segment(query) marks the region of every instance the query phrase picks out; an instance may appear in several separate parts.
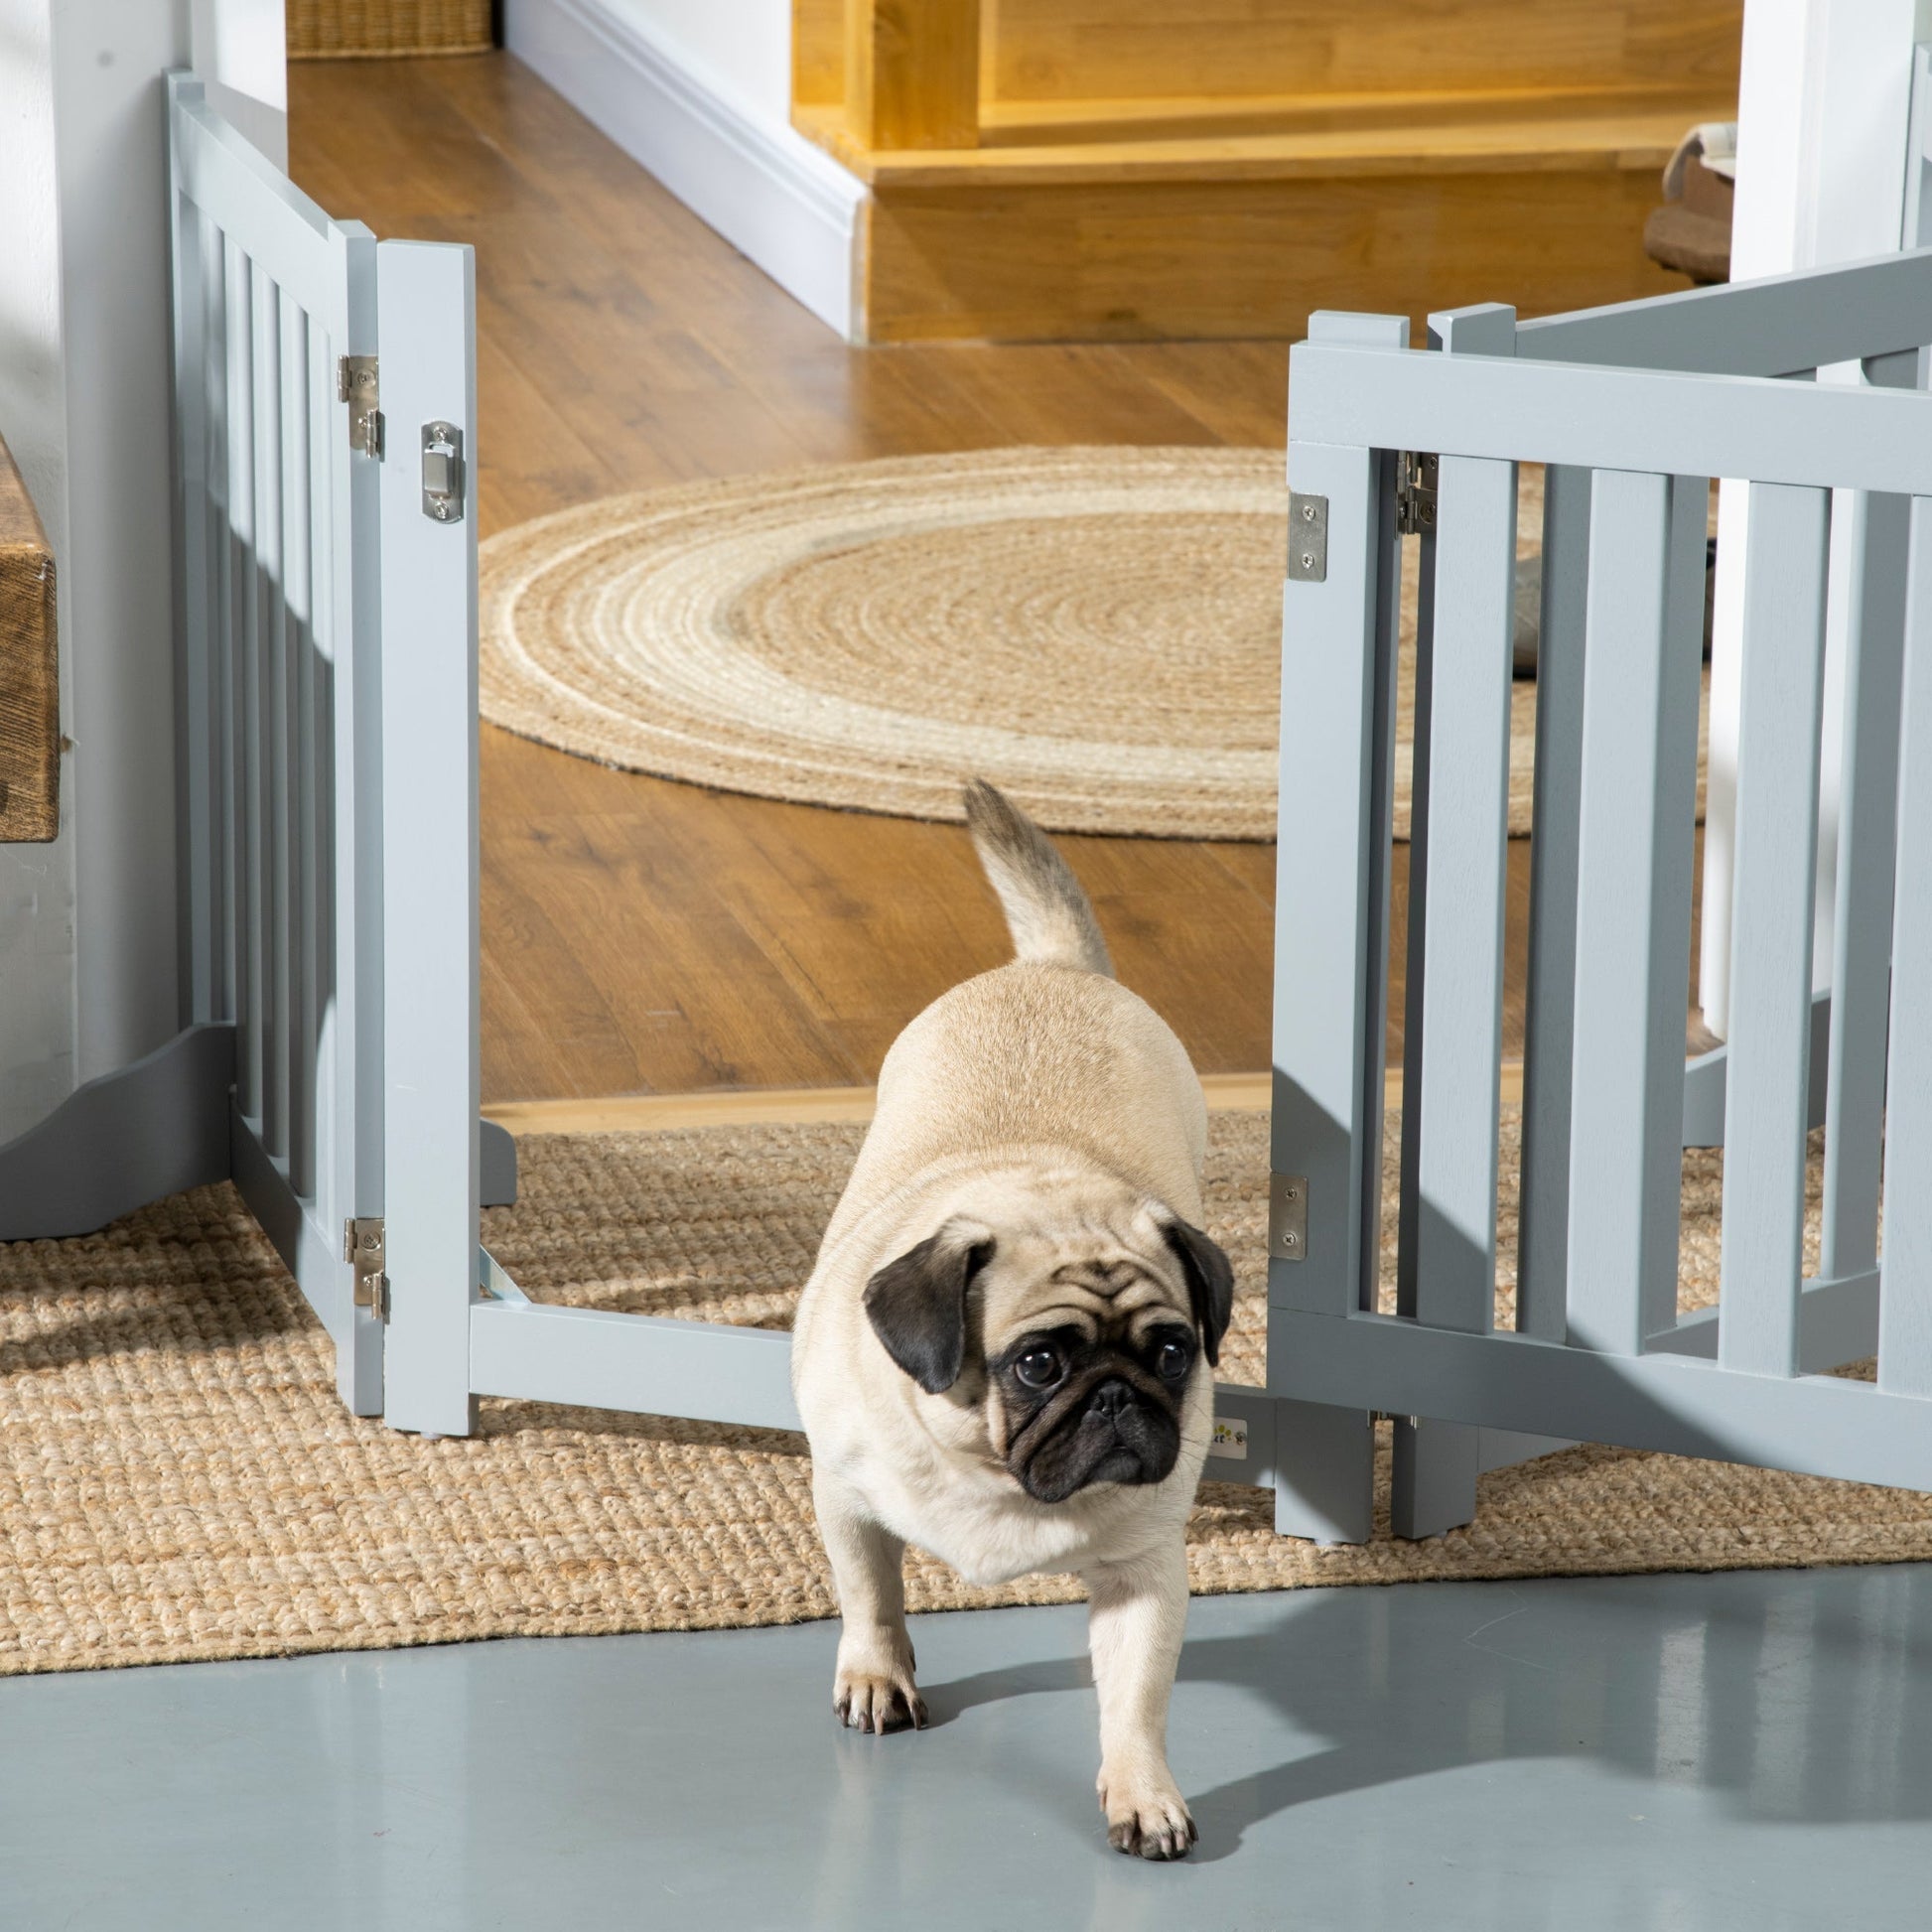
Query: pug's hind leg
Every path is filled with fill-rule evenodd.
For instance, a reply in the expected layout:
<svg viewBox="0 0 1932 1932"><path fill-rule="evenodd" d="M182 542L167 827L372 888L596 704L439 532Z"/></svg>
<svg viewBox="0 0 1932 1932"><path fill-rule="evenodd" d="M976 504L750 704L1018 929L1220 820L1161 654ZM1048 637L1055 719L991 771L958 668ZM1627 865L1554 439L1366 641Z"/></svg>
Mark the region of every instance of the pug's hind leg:
<svg viewBox="0 0 1932 1932"><path fill-rule="evenodd" d="M1198 1837L1191 1816L1169 1768L1165 1751L1168 1709L1182 1640L1188 1599L1184 1548L1177 1536L1170 1545L1133 1561L1089 1569L1091 1652L1100 1708L1101 1763L1097 1786L1111 1845L1121 1852L1155 1861L1182 1858Z"/></svg>
<svg viewBox="0 0 1932 1932"><path fill-rule="evenodd" d="M813 1489L815 1514L831 1564L843 1621L835 1673L834 1710L843 1725L876 1733L926 1725L928 1713L915 1685L913 1652L904 1622L902 1563L904 1544L871 1516L861 1497L845 1483L815 1471Z"/></svg>

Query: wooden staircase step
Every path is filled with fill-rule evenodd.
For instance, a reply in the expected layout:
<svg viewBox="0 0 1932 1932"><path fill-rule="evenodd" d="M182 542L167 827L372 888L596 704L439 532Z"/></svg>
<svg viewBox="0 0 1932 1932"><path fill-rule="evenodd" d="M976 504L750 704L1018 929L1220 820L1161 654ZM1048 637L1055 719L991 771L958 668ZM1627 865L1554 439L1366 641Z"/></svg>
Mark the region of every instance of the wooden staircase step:
<svg viewBox="0 0 1932 1932"><path fill-rule="evenodd" d="M1173 134L1160 119L1149 119L1146 133L1132 138L998 143L969 148L866 149L854 141L838 109L804 108L794 113L795 124L857 176L878 188L1016 187L1103 183L1255 181L1589 168L1660 172L1689 124L1734 112L1734 102L1703 95L1659 107L1571 113L1547 111L1420 120L1396 126L1374 121L1328 128Z"/></svg>
<svg viewBox="0 0 1932 1932"><path fill-rule="evenodd" d="M857 268L863 340L1116 340L1298 337L1315 307L1411 314L1481 300L1514 301L1526 316L1636 298L1684 286L1644 253L1644 220L1659 199L1659 174L1687 124L1734 112L1729 100L1694 97L1662 107L1575 114L1507 115L1167 138L867 152L852 145L836 110L800 110L799 124L872 188Z"/></svg>
<svg viewBox="0 0 1932 1932"><path fill-rule="evenodd" d="M1714 100L1733 98L1734 87L1702 82L1661 89L1653 85L1607 84L1446 90L1407 88L1367 92L1306 93L1242 96L1143 96L1103 99L981 101L975 146L992 147L1317 132L1355 128L1394 130L1637 114L1655 111L1694 117Z"/></svg>
<svg viewBox="0 0 1932 1932"><path fill-rule="evenodd" d="M854 269L862 339L1100 340L1298 335L1316 306L1408 312L1494 298L1531 314L1639 297L1682 286L1643 252L1643 221L1659 198L1659 175L1687 126L1734 115L1741 0L793 0L793 123L871 189Z"/></svg>

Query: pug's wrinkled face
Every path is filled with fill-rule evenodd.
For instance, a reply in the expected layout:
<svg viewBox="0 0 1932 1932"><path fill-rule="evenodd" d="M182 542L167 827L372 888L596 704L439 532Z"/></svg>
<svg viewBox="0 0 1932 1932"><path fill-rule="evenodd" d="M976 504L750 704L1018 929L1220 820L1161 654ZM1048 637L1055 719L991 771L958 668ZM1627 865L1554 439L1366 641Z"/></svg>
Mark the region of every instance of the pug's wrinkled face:
<svg viewBox="0 0 1932 1932"><path fill-rule="evenodd" d="M1153 1202L1119 1230L994 1229L957 1219L871 1277L864 1301L871 1325L893 1359L928 1393L978 1400L989 1445L1027 1493L1042 1503L1061 1503L1091 1485L1160 1483L1173 1470L1180 1452L1185 1399L1197 1373L1214 1362L1232 1311L1232 1272L1224 1254L1207 1236Z"/></svg>
<svg viewBox="0 0 1932 1932"><path fill-rule="evenodd" d="M1179 1454L1182 1404L1199 1352L1191 1320L1157 1293L1137 1308L1105 1309L1106 1291L1075 1280L1066 1307L1048 1311L989 1358L988 1422L994 1446L1027 1492L1040 1502L1060 1502L1092 1483L1157 1483L1171 1473ZM1122 1285L1118 1299L1130 1302L1154 1287L1143 1277Z"/></svg>

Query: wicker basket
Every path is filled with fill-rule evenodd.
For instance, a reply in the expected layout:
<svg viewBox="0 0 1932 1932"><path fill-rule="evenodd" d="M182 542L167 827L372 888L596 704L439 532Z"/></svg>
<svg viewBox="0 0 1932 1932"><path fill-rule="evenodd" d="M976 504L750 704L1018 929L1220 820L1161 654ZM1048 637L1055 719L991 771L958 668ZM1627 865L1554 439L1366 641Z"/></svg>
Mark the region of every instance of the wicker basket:
<svg viewBox="0 0 1932 1932"><path fill-rule="evenodd" d="M494 46L492 0L286 0L287 57L291 60L401 57L483 52Z"/></svg>

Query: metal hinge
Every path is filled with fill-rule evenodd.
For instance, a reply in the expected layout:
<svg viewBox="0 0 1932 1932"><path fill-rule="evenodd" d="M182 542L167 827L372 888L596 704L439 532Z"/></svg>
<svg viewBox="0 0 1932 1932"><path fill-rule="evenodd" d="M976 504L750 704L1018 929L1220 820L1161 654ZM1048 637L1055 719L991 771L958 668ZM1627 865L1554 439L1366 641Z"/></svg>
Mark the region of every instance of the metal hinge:
<svg viewBox="0 0 1932 1932"><path fill-rule="evenodd" d="M1288 579L1295 582L1325 582L1326 547L1329 506L1327 496L1291 491Z"/></svg>
<svg viewBox="0 0 1932 1932"><path fill-rule="evenodd" d="M1306 1259L1308 1240L1308 1182L1306 1176L1270 1173L1269 1254L1273 1258L1299 1262Z"/></svg>
<svg viewBox="0 0 1932 1932"><path fill-rule="evenodd" d="M345 1221L344 1258L354 1270L353 1304L372 1310L379 1319L387 1315L387 1285L385 1273L385 1225L383 1217L352 1217Z"/></svg>
<svg viewBox="0 0 1932 1932"><path fill-rule="evenodd" d="M379 405L378 360L377 356L364 354L340 356L338 366L338 399L349 405L349 443L352 450L380 460L384 450L384 420Z"/></svg>
<svg viewBox="0 0 1932 1932"><path fill-rule="evenodd" d="M1400 452L1397 493L1397 526L1400 534L1411 535L1433 532L1436 526L1440 459L1436 454Z"/></svg>

